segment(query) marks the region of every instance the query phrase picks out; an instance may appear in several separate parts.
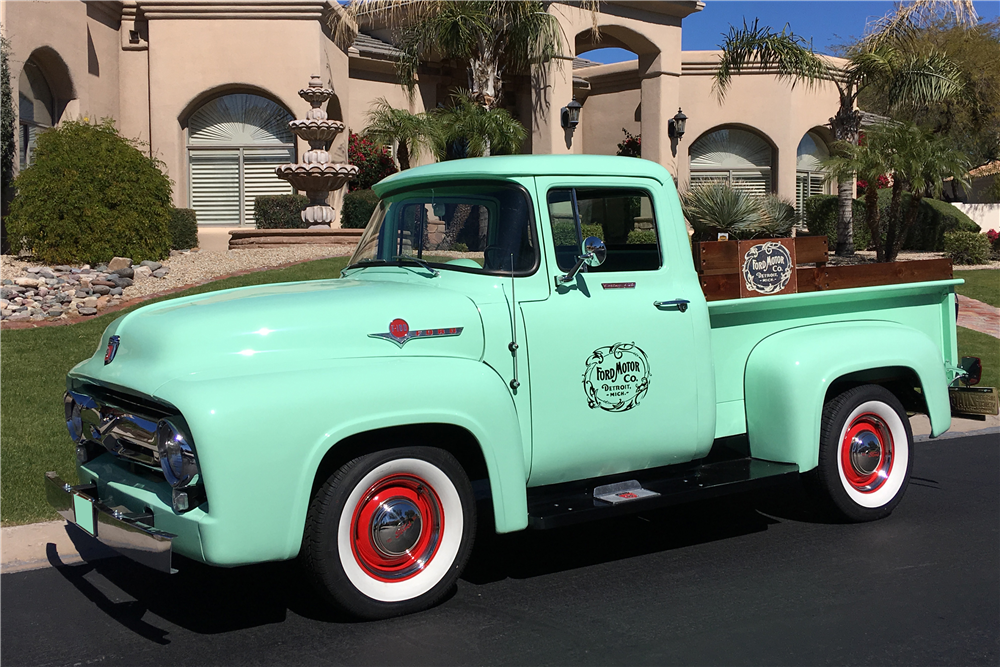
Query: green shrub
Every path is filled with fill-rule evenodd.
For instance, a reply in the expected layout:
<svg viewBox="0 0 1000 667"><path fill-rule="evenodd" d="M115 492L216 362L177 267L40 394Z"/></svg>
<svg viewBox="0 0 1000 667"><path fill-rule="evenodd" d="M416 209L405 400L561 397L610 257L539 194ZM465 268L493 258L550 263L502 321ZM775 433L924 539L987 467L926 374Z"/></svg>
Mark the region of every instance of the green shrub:
<svg viewBox="0 0 1000 667"><path fill-rule="evenodd" d="M38 135L34 162L14 180L18 195L12 201L7 227L13 250L27 249L40 261L48 264L103 263L117 256L131 257L134 261L162 259L169 253L170 245L171 182L162 171L163 164L138 149L136 144L121 136L110 119L97 124L69 121Z"/></svg>
<svg viewBox="0 0 1000 667"><path fill-rule="evenodd" d="M554 246L577 246L578 242L577 239L575 223L567 221L560 221L553 225ZM590 236L594 236L604 241L604 232L603 227L599 224L581 224L582 237L585 239Z"/></svg>
<svg viewBox="0 0 1000 667"><path fill-rule="evenodd" d="M944 251L951 257L954 264L966 265L983 264L989 261L991 246L990 241L986 235L969 231L945 232L943 243Z"/></svg>
<svg viewBox="0 0 1000 667"><path fill-rule="evenodd" d="M301 229L310 227L310 223L302 219L301 213L308 205L308 197L297 194L287 194L283 195L262 195L254 198L254 217L256 229Z"/></svg>
<svg viewBox="0 0 1000 667"><path fill-rule="evenodd" d="M961 211L949 203L924 197L919 204L917 219L903 240L902 249L920 251L943 251L944 233L952 231L978 232L978 225ZM830 250L835 248L836 238L837 197L833 195L814 195L805 201L805 219L810 235L828 235ZM862 198L853 202L854 245L856 249L863 250L871 246L871 236L865 221L865 207ZM891 193L891 189L880 189L878 195L881 225L884 231L888 221ZM901 212L904 216L911 202L910 193L902 193Z"/></svg>
<svg viewBox="0 0 1000 667"><path fill-rule="evenodd" d="M604 232L603 227L599 224L582 224L581 229L582 237L585 239L592 236L604 240Z"/></svg>
<svg viewBox="0 0 1000 667"><path fill-rule="evenodd" d="M637 229L629 232L627 239L627 244L657 244L657 239L655 231L651 230L639 230Z"/></svg>
<svg viewBox="0 0 1000 667"><path fill-rule="evenodd" d="M825 235L828 239L828 247L831 252L836 249L837 235L838 196L834 195L813 195L805 200L804 207L804 219L810 235ZM865 220L864 200L853 200L853 241L856 250L867 250L871 244L871 235Z"/></svg>
<svg viewBox="0 0 1000 667"><path fill-rule="evenodd" d="M449 250L459 252L468 252L468 245L463 242L456 242L450 246Z"/></svg>
<svg viewBox="0 0 1000 667"><path fill-rule="evenodd" d="M361 229L366 227L373 213L378 206L379 198L375 192L369 189L350 191L345 195L341 213L341 224L342 228Z"/></svg>
<svg viewBox="0 0 1000 667"><path fill-rule="evenodd" d="M198 247L198 233L196 213L193 209L171 208L170 227L171 249L180 250Z"/></svg>

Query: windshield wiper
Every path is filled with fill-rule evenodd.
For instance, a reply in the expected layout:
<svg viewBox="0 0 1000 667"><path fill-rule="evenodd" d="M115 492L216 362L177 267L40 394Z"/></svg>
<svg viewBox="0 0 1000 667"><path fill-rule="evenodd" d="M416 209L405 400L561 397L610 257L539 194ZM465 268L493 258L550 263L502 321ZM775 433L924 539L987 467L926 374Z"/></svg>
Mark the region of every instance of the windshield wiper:
<svg viewBox="0 0 1000 667"><path fill-rule="evenodd" d="M424 260L408 255L398 255L393 257L394 260L399 261L411 261L421 266L429 271L434 277L438 276L440 272L432 267Z"/></svg>

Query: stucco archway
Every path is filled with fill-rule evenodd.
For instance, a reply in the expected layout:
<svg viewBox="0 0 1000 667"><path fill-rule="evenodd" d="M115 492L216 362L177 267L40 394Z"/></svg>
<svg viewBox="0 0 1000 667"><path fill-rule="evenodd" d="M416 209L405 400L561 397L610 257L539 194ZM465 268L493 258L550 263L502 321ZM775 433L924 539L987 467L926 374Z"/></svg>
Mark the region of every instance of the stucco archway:
<svg viewBox="0 0 1000 667"><path fill-rule="evenodd" d="M743 190L755 196L764 196L774 191L777 176L775 168L776 158L776 147L767 135L751 127L730 124L709 129L692 142L689 149L689 181L690 187L709 182L723 182L739 190Z"/></svg>
<svg viewBox="0 0 1000 667"><path fill-rule="evenodd" d="M53 48L47 46L36 49L25 61L18 78L18 165L21 170L31 163L37 134L47 128L55 126L61 121L68 102L77 96L68 67L62 58Z"/></svg>

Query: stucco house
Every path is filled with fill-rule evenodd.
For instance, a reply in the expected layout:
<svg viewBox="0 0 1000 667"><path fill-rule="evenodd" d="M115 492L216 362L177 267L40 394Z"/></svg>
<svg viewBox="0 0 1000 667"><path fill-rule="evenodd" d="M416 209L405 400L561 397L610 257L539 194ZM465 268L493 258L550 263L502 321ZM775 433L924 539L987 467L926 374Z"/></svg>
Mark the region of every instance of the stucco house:
<svg viewBox="0 0 1000 667"><path fill-rule="evenodd" d="M417 95L410 101L395 77L393 35L388 25L364 24L354 43L345 49L334 42L329 27L329 14L342 11L337 3L323 0L246 0L237 4L199 0L54 1L34 2L0 0L0 20L11 45L12 84L18 89L19 167L31 164L34 135L68 118L114 118L123 135L143 141L165 165L174 184L174 205L196 209L201 225L253 225L253 197L290 191L290 185L274 177L274 168L305 150L287 128L288 120L303 117L309 106L296 95L314 73L338 93L327 109L330 118L343 120L352 131L361 131L373 99L384 97L395 106L418 113L446 101L452 86L465 82L465 73L448 63L428 63L419 74ZM566 53L547 69L513 80L502 101L530 131L522 152L614 154L625 130L642 136L643 157L665 165L682 189L705 179L723 179L755 193L775 192L800 206L806 195L830 191L819 168L830 138L827 122L838 106L834 86L792 86L764 70L738 75L722 104L710 89L718 52L681 50L682 21L705 6L698 0L650 1L602 1L597 19L601 40L593 38L594 15L572 3L552 2L547 9L563 26ZM636 60L604 65L585 59L589 50L614 46L634 52ZM561 110L575 98L582 106L579 126L564 129ZM683 137L670 130L671 120L681 108L688 119ZM332 146L334 157L346 162L346 132Z"/></svg>

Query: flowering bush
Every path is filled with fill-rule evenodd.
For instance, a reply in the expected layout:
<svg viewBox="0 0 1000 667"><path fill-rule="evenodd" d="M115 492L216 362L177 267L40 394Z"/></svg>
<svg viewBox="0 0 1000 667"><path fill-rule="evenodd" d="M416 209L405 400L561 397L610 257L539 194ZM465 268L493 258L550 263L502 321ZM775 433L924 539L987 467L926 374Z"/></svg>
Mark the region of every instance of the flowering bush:
<svg viewBox="0 0 1000 667"><path fill-rule="evenodd" d="M989 230L986 235L990 242L994 258L1000 258L1000 233L996 230Z"/></svg>
<svg viewBox="0 0 1000 667"><path fill-rule="evenodd" d="M349 183L349 191L370 189L374 184L398 170L387 148L378 146L372 141L353 132L349 134L348 155L349 162L359 168L359 173L357 179Z"/></svg>
<svg viewBox="0 0 1000 667"><path fill-rule="evenodd" d="M891 181L887 175L879 175L876 185L877 189L884 189L890 187ZM857 184L859 197L868 186L867 181L858 178L856 182Z"/></svg>
<svg viewBox="0 0 1000 667"><path fill-rule="evenodd" d="M617 144L617 155L622 156L637 157L641 157L641 135L633 135L623 128L622 128L625 138L623 142Z"/></svg>

